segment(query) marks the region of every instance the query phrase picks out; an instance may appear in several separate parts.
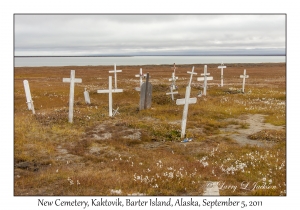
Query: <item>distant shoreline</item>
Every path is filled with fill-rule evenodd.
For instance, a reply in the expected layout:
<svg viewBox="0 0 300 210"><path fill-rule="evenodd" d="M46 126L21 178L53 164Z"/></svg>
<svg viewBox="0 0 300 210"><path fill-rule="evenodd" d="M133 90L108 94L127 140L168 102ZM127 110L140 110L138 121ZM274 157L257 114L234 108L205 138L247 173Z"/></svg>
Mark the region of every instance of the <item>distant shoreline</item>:
<svg viewBox="0 0 300 210"><path fill-rule="evenodd" d="M16 68L40 68L69 68L73 67L80 68L97 68L108 67L112 65L89 65L81 66L71 65L67 65L65 66L25 66L13 67ZM270 65L275 66L286 65L286 62L280 62L276 63L226 63L227 68L228 67L235 66L235 67L240 66L246 67L261 66L266 66ZM161 64L157 65L151 64L146 64L144 65L118 65L121 67L140 67L153 66L157 67L162 66L160 67L167 66L173 67L173 64ZM180 64L176 65L177 67L192 66L201 66L205 64ZM204 65L206 65L210 67L216 67L220 65L218 64L212 63L208 63Z"/></svg>

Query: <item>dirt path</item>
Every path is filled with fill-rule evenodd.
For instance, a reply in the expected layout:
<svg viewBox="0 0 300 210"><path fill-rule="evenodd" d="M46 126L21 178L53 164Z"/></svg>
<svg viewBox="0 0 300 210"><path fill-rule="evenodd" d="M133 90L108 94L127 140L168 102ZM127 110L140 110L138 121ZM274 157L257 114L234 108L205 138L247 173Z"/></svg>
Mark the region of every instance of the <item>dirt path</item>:
<svg viewBox="0 0 300 210"><path fill-rule="evenodd" d="M256 140L252 140L247 137L250 135L256 133L263 130L277 130L284 129L284 126L275 126L269 123L264 123L265 118L264 120L265 115L257 114L253 114L255 115L244 115L237 119L226 119L229 120L233 120L237 121L241 124L249 125L245 129L241 128L240 129L240 125L231 125L224 129L220 129L221 131L222 132L227 134L221 134L223 135L231 138L237 141L240 145L244 146L248 144L250 145L265 146L272 145L273 143L272 142L268 142Z"/></svg>

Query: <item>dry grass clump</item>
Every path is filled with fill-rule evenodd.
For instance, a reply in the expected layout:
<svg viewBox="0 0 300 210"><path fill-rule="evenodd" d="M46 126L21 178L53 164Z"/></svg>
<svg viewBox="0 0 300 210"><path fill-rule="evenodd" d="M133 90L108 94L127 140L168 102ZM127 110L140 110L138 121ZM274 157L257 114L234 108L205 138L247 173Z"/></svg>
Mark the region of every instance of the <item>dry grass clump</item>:
<svg viewBox="0 0 300 210"><path fill-rule="evenodd" d="M253 140L263 140L277 142L285 142L286 140L286 134L285 130L263 130L256 133L249 135L249 138Z"/></svg>

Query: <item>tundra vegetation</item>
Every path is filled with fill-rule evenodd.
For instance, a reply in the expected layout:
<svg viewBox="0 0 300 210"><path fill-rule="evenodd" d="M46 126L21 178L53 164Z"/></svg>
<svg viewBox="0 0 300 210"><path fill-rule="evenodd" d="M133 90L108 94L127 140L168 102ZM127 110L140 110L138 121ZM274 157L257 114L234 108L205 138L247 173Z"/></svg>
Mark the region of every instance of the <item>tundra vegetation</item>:
<svg viewBox="0 0 300 210"><path fill-rule="evenodd" d="M117 66L124 71L118 74L118 88L124 89L123 93L113 94L113 108L120 112L113 117L108 117L108 94L97 94L97 90L107 89L110 66L28 67L14 67L14 195L179 195L202 195L208 181L219 181L220 195L286 195L286 63L266 63L262 64L227 64L224 73L224 86L220 87L220 71L217 64L208 64L208 71L214 79L208 83L207 95L198 98L197 103L189 106L186 135L193 140L183 144L180 134L183 106L177 106L166 93L170 91L171 84L168 80L172 74L172 65ZM195 65L177 65L176 76L180 78L176 82L179 94L174 95L175 99L183 98L190 74L185 73L194 67L197 74L193 79L191 97L196 97L202 89L202 83L196 79L203 72L204 64ZM150 73L150 81L153 86L151 109L139 111L139 92L133 89L139 86L139 79L134 76L139 73L140 68ZM76 78L82 78L82 83L75 84L74 118L72 124L68 122L69 83L63 83L61 79L70 77L70 70L76 70ZM29 82L31 93L35 108L35 116L27 108L23 82L26 78ZM245 68L249 77L246 81L245 93L241 93L242 81L240 77ZM91 104L85 104L84 93L85 87L89 92ZM243 144L238 140L244 135ZM258 117L263 121L254 121Z"/></svg>

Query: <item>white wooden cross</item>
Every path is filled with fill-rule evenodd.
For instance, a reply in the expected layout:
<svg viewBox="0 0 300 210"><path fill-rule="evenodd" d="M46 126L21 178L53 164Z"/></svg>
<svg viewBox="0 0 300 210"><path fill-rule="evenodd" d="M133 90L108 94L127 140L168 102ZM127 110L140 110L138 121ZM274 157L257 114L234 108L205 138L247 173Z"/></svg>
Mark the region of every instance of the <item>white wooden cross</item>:
<svg viewBox="0 0 300 210"><path fill-rule="evenodd" d="M82 79L80 78L75 78L75 70L71 70L70 78L63 78L63 82L70 83L70 87L69 104L69 123L72 123L73 121L73 114L74 98L74 91L75 83L82 83Z"/></svg>
<svg viewBox="0 0 300 210"><path fill-rule="evenodd" d="M115 115L116 114L118 109L116 110L114 110L114 114L113 115L112 100L112 93L116 93L123 92L123 89L112 89L112 76L109 76L109 89L107 90L97 90L97 93L108 93L109 95L109 116L111 117Z"/></svg>
<svg viewBox="0 0 300 210"><path fill-rule="evenodd" d="M91 103L90 100L89 92L86 90L86 87L84 93L85 102L86 104L90 104Z"/></svg>
<svg viewBox="0 0 300 210"><path fill-rule="evenodd" d="M173 88L171 84L170 88L170 92L165 94L167 95L171 95L172 100L174 100L174 94L178 94L178 91L174 92L173 93Z"/></svg>
<svg viewBox="0 0 300 210"><path fill-rule="evenodd" d="M139 77L140 79L140 87L136 87L135 89L136 91L140 91L141 89L141 87L143 83L143 78L147 77L145 76L147 75L142 73L142 68L140 68L140 74L135 75L135 77Z"/></svg>
<svg viewBox="0 0 300 210"><path fill-rule="evenodd" d="M223 68L226 68L226 66L224 66L223 61L221 65L222 66L218 66L219 69L221 69L221 87L223 87Z"/></svg>
<svg viewBox="0 0 300 210"><path fill-rule="evenodd" d="M24 80L23 82L25 91L26 99L27 107L28 105L28 110L32 110L32 113L35 114L35 111L32 98L31 95L29 84L27 80Z"/></svg>
<svg viewBox="0 0 300 210"><path fill-rule="evenodd" d="M244 74L239 76L241 77L239 78L243 78L242 91L244 94L245 84L245 79L250 77L248 76L250 75L246 75L246 69L244 69Z"/></svg>
<svg viewBox="0 0 300 210"><path fill-rule="evenodd" d="M172 73L172 78L171 78L168 80L172 82L172 84L171 85L174 90L176 89L176 87L175 83L178 78L178 77L175 76L175 72Z"/></svg>
<svg viewBox="0 0 300 210"><path fill-rule="evenodd" d="M207 65L204 65L204 73L203 73L200 75L205 77L199 77L198 76L197 81L204 81L203 90L202 96L203 95L207 96L206 95L207 83L207 80L213 80L213 77L209 76L211 77L207 77L211 74L209 73L207 73Z"/></svg>
<svg viewBox="0 0 300 210"><path fill-rule="evenodd" d="M185 136L186 125L188 110L188 105L191 104L195 104L197 102L197 98L190 98L191 86L192 77L194 74L196 75L197 73L194 73L194 66L192 69L192 72L188 71L187 73L191 74L189 83L187 87L186 88L185 98L183 99L177 99L176 102L177 105L184 105L183 115L182 119L181 130L181 138L184 138Z"/></svg>
<svg viewBox="0 0 300 210"><path fill-rule="evenodd" d="M114 70L110 70L109 73L114 73L115 85L115 89L117 89L117 72L122 72L122 70L117 70L116 68L116 64L114 64Z"/></svg>

